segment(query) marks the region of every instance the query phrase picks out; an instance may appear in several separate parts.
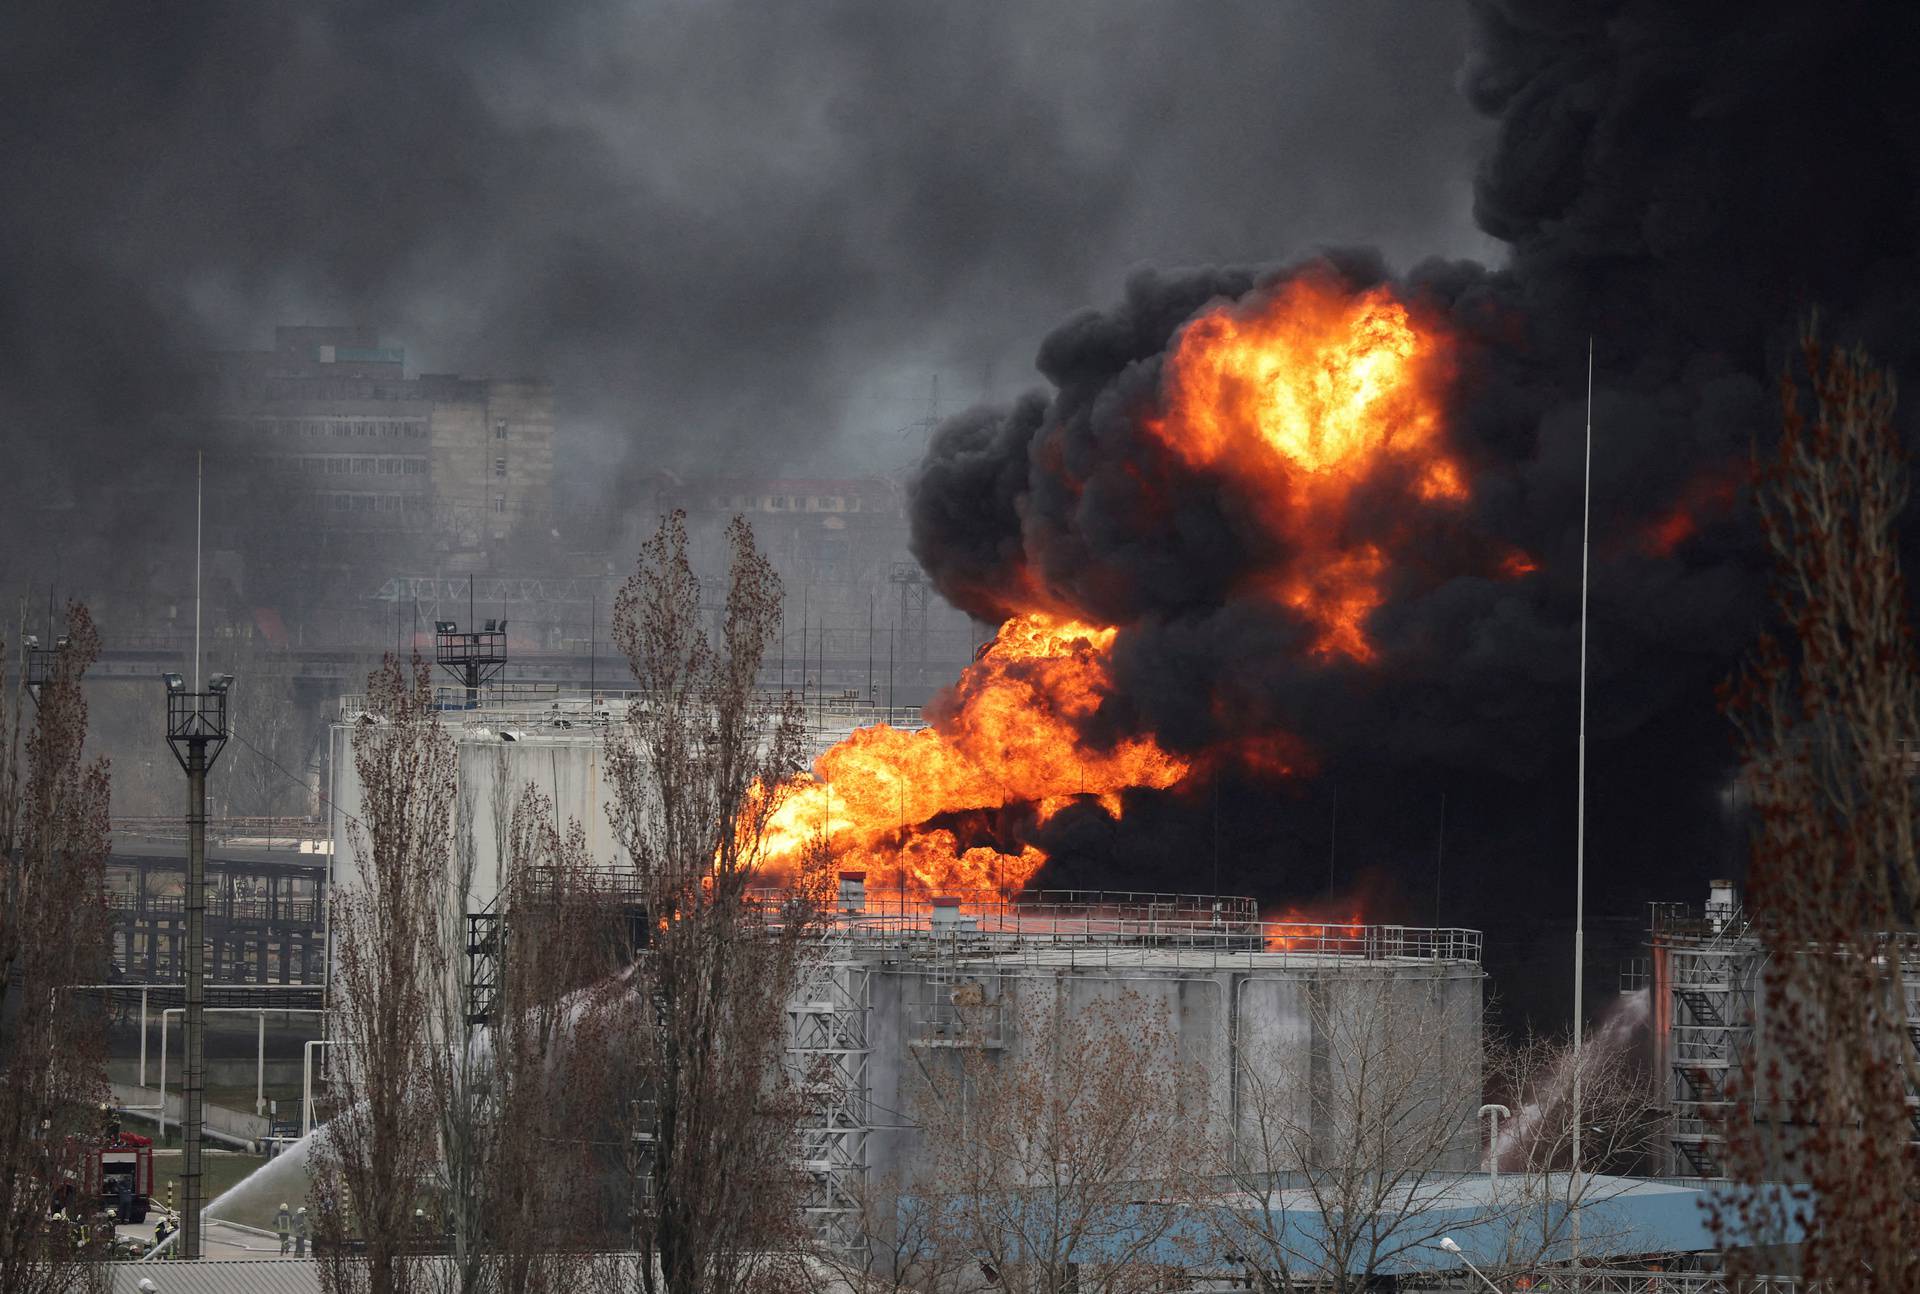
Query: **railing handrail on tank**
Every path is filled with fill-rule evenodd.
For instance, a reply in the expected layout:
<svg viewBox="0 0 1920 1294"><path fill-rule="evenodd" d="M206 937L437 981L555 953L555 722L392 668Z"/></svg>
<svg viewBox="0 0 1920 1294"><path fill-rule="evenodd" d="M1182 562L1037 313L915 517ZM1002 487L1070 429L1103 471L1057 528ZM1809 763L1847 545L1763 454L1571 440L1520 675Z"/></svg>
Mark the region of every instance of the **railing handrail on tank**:
<svg viewBox="0 0 1920 1294"><path fill-rule="evenodd" d="M1261 921L1255 900L1249 897L1127 891L1031 890L1004 897L997 892L961 894L952 928L936 928L932 909L917 895L905 910L886 910L884 893L875 892L858 913L832 912L822 937L868 948L893 945L909 956L923 955L1000 957L1016 954L1026 961L1056 963L1064 952L1076 964L1139 964L1152 954L1176 952L1222 968L1273 963L1273 958L1304 960L1338 956L1371 961L1419 961L1480 964L1483 934L1475 929L1354 923ZM593 890L640 899L643 886L630 868L592 868ZM749 901L770 926L785 920L789 892L769 886L751 891Z"/></svg>
<svg viewBox="0 0 1920 1294"><path fill-rule="evenodd" d="M624 718L628 705L647 700L647 691L614 688L580 689L536 681L508 680L485 685L470 707L464 688L436 685L434 692L435 707L472 725L510 721L531 725L557 718L574 723L612 723ZM833 697L818 699L805 697L803 721L810 734L834 733L882 724L909 732L926 726L919 707L875 705ZM379 711L364 691L341 694L337 716L345 723ZM761 688L762 695L771 701L781 695L778 689ZM799 693L790 687L786 692L800 699Z"/></svg>
<svg viewBox="0 0 1920 1294"><path fill-rule="evenodd" d="M1324 961L1328 956L1374 961L1480 964L1482 932L1470 929L1251 921L1225 922L1088 914L1078 919L1061 912L1034 913L1009 904L1003 909L979 914L963 911L952 929L935 930L927 913L874 912L839 916L835 930L852 944L895 946L908 956L1015 958L1029 965L1138 966L1169 954L1178 954L1183 964L1222 969Z"/></svg>

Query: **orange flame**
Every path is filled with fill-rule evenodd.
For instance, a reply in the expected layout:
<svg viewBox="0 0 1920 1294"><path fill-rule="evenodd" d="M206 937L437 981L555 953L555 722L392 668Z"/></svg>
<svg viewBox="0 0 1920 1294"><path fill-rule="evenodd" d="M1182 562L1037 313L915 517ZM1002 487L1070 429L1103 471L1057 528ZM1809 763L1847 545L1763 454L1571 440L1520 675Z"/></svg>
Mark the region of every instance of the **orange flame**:
<svg viewBox="0 0 1920 1294"><path fill-rule="evenodd" d="M1738 499L1740 483L1736 467L1730 466L1704 472L1687 483L1676 502L1666 511L1645 524L1640 535L1640 546L1649 556L1668 558L1697 533L1703 522L1730 513Z"/></svg>
<svg viewBox="0 0 1920 1294"><path fill-rule="evenodd" d="M932 712L932 726L912 733L881 725L858 730L817 759L812 775L791 789L770 825L766 851L772 871L791 871L809 842L824 836L840 866L864 867L879 894L902 889L915 895L994 889L1009 893L1024 886L1046 858L1031 844L1009 853L982 846L963 849L954 831L935 819L1024 805L1041 824L1077 800L1095 800L1115 819L1122 813L1121 791L1134 787L1168 788L1186 776L1190 765L1146 738L1127 739L1107 749L1090 748L1078 736L1078 724L1096 710L1107 690L1107 654L1117 631L1033 613L1010 619Z"/></svg>
<svg viewBox="0 0 1920 1294"><path fill-rule="evenodd" d="M1538 571L1538 563L1533 556L1523 550L1516 548L1510 550L1501 558L1498 569L1501 575L1510 579L1519 579Z"/></svg>
<svg viewBox="0 0 1920 1294"><path fill-rule="evenodd" d="M1312 916L1296 908L1262 913L1263 929L1263 946L1266 951L1351 951L1353 944L1364 938L1364 919L1357 911L1344 922L1333 922L1324 917Z"/></svg>
<svg viewBox="0 0 1920 1294"><path fill-rule="evenodd" d="M1162 415L1147 421L1150 430L1190 465L1223 470L1256 486L1267 524L1295 555L1290 567L1263 590L1318 628L1315 653L1366 662L1375 655L1365 630L1368 617L1385 599L1386 556L1376 543L1341 543L1352 498L1361 486L1384 486L1412 502L1453 503L1467 498L1463 471L1444 445L1442 391L1446 356L1438 332L1418 326L1411 312L1383 287L1354 295L1323 277L1302 277L1259 299L1212 308L1185 325L1165 366Z"/></svg>

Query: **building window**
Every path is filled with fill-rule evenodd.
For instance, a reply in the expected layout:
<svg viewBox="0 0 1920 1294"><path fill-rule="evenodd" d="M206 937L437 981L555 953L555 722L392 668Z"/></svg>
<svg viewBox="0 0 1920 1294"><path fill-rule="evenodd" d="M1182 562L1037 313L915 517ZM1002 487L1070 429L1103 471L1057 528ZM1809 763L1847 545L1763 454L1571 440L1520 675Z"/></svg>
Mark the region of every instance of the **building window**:
<svg viewBox="0 0 1920 1294"><path fill-rule="evenodd" d="M507 460L503 457L497 457L494 461L494 475L496 479L505 479L507 472Z"/></svg>
<svg viewBox="0 0 1920 1294"><path fill-rule="evenodd" d="M508 423L503 420L496 422L495 427L494 438L500 441L504 441L508 439Z"/></svg>
<svg viewBox="0 0 1920 1294"><path fill-rule="evenodd" d="M504 513L506 509L506 499L502 496L496 496L494 500L494 511L497 513Z"/></svg>

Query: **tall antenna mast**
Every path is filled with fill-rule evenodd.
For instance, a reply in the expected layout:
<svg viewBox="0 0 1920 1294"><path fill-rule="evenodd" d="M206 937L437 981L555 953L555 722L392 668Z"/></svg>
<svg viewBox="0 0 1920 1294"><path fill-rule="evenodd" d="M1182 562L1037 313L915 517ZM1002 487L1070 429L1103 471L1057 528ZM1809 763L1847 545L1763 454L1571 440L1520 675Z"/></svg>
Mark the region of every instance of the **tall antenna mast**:
<svg viewBox="0 0 1920 1294"><path fill-rule="evenodd" d="M1590 336L1587 387L1583 496L1582 563L1579 687L1578 786L1576 866L1576 922L1574 940L1572 1127L1572 1179L1571 1254L1577 1270L1580 1252L1579 1178L1582 1167L1582 1102L1584 951L1584 870L1586 799L1588 590L1589 575L1594 344Z"/></svg>
<svg viewBox="0 0 1920 1294"><path fill-rule="evenodd" d="M196 452L196 530L194 639L193 679L195 693L200 690L201 668L202 547L204 450Z"/></svg>

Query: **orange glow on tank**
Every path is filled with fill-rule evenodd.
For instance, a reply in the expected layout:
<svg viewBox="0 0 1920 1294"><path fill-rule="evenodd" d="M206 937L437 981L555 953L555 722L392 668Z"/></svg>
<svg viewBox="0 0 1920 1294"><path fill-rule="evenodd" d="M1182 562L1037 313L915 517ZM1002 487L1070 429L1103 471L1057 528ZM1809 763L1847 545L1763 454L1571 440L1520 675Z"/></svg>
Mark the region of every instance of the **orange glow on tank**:
<svg viewBox="0 0 1920 1294"><path fill-rule="evenodd" d="M1264 950L1271 952L1303 951L1351 952L1365 937L1364 917L1356 911L1344 921L1332 920L1324 916L1311 915L1299 909L1290 908L1262 913Z"/></svg>

